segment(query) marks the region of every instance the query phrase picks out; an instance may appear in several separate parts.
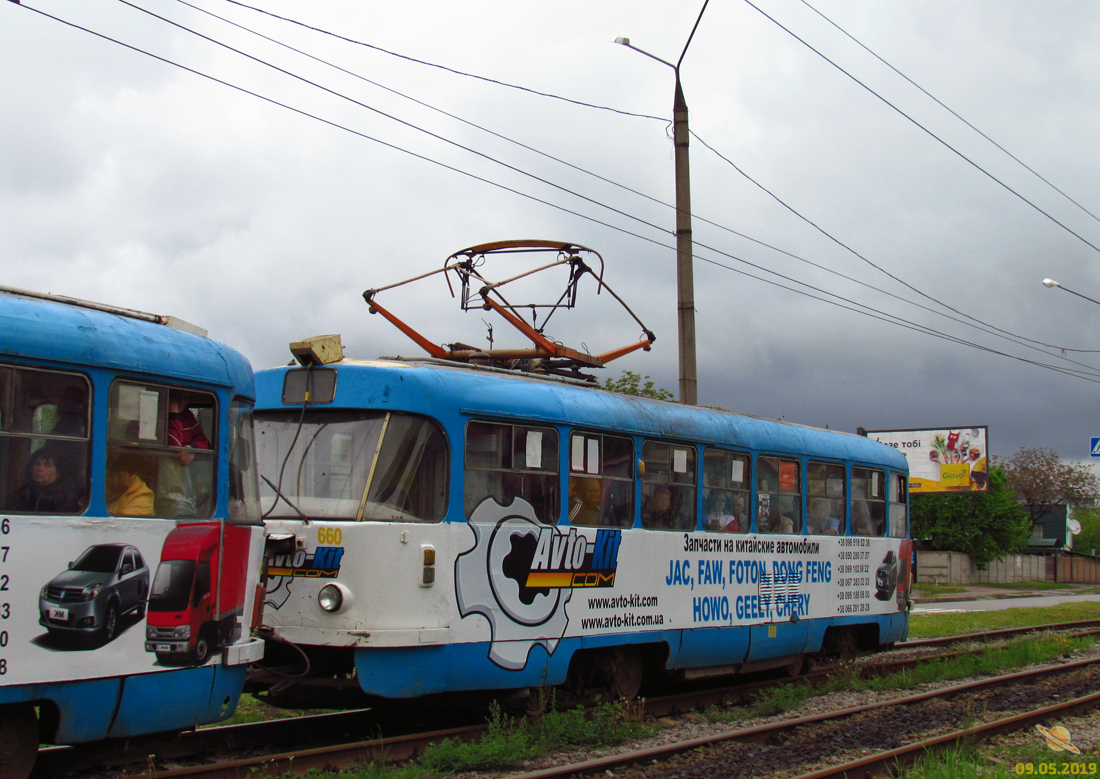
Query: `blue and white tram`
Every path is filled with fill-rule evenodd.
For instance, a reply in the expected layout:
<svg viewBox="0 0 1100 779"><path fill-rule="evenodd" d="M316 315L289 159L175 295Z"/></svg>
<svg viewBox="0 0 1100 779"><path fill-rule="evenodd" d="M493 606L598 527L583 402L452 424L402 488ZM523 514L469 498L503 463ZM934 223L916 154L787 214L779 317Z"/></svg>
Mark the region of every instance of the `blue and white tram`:
<svg viewBox="0 0 1100 779"><path fill-rule="evenodd" d="M810 656L835 656L903 641L908 629L907 463L898 451L860 436L602 391L571 380L437 361L339 359L331 364L258 370L256 422L261 498L269 540L265 627L271 631L267 662L283 658L278 690L356 682L369 695L392 700L463 691L533 688L555 685L633 696L645 675L667 673L689 679L783 666L798 670ZM309 658L308 672L290 644Z"/></svg>
<svg viewBox="0 0 1100 779"><path fill-rule="evenodd" d="M253 638L263 547L252 429L253 376L246 359L179 320L0 287L0 776L24 777L31 771L39 742L69 744L185 728L232 715L245 681L247 663L262 656L263 642Z"/></svg>

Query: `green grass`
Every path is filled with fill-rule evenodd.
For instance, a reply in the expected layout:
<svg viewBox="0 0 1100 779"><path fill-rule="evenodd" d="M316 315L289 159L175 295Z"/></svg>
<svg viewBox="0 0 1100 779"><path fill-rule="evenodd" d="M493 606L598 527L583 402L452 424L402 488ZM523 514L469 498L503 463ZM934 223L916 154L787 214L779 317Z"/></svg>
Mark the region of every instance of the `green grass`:
<svg viewBox="0 0 1100 779"><path fill-rule="evenodd" d="M232 716L223 721L200 727L206 727L232 725L328 713L337 710L323 709L285 709L272 706L254 697L250 694L241 694L236 710Z"/></svg>
<svg viewBox="0 0 1100 779"><path fill-rule="evenodd" d="M824 684L814 687L804 683L787 684L764 692L749 706L713 707L703 713L712 722L733 723L754 717L772 715L796 709L809 698L833 692L876 690L910 690L930 682L948 681L1000 674L1012 669L1073 654L1077 650L1092 646L1096 642L1093 637L1073 638L1057 637L1039 638L1028 636L1013 640L1003 647L989 647L980 653L945 659L930 658L902 672L879 678L859 679L856 664L843 664Z"/></svg>
<svg viewBox="0 0 1100 779"><path fill-rule="evenodd" d="M1056 590L1077 589L1077 585L1064 583L1050 582L1039 582L1023 582L984 584L976 585L983 587L999 589L1020 590Z"/></svg>
<svg viewBox="0 0 1100 779"><path fill-rule="evenodd" d="M608 746L651 735L655 728L642 722L642 706L623 701L599 704L588 716L582 709L559 712L551 711L536 719L513 718L505 715L495 703L491 707L487 730L479 742L465 742L449 739L429 746L419 758L396 767L373 763L340 772L315 772L308 775L317 779L427 779L463 772L507 769L517 767L542 755L565 750Z"/></svg>
<svg viewBox="0 0 1100 779"><path fill-rule="evenodd" d="M1033 626L1057 622L1069 622L1100 619L1100 602L1082 602L1078 603L1067 603L1045 608L1018 608L983 612L975 611L956 613L928 614L911 614L910 619L909 638L914 639L960 635L1002 629Z"/></svg>
<svg viewBox="0 0 1100 779"><path fill-rule="evenodd" d="M931 753L920 759L911 766L894 773L909 779L969 779L974 776L983 779L1004 779L1022 776L1096 776L1098 765L1097 756L1085 754L1078 755L1050 750L1041 736L1033 728L1028 731L1034 739L1022 745L1002 743L960 746Z"/></svg>
<svg viewBox="0 0 1100 779"><path fill-rule="evenodd" d="M953 585L943 585L932 583L917 583L912 586L913 591L927 597L935 597L941 595L963 593L967 591L964 587Z"/></svg>

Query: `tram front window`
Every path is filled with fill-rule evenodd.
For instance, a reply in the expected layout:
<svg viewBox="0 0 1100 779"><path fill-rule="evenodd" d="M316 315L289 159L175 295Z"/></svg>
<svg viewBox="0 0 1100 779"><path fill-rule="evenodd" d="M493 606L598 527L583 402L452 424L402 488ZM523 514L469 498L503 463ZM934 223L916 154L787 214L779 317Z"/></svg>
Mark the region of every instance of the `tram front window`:
<svg viewBox="0 0 1100 779"><path fill-rule="evenodd" d="M320 410L306 413L304 417L300 411L256 412L255 417L262 514L266 518L395 521L441 521L446 511L449 453L445 436L435 423L411 415Z"/></svg>

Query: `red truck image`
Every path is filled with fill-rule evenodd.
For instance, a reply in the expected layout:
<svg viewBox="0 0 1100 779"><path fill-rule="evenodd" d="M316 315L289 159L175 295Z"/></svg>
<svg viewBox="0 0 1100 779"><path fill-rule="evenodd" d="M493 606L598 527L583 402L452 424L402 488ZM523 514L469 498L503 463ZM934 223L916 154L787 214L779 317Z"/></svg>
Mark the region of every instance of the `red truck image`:
<svg viewBox="0 0 1100 779"><path fill-rule="evenodd" d="M156 653L158 661L175 664L188 662L198 665L204 664L215 651L236 641L240 636L240 619L244 607L249 545L249 529L226 523L208 522L178 523L165 539L159 564L151 587L148 605L145 650Z"/></svg>

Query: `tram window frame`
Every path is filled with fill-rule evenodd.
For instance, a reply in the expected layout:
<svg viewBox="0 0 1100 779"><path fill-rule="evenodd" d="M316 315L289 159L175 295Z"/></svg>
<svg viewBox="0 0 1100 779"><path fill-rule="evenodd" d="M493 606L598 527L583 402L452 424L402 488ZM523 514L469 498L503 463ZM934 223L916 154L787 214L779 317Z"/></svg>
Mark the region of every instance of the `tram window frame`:
<svg viewBox="0 0 1100 779"><path fill-rule="evenodd" d="M696 464L697 454L695 446L650 439L642 441L642 498L641 525L646 529L684 532L696 530L697 526L697 471ZM669 502L666 519L657 519L653 514L653 504L659 493L667 494Z"/></svg>
<svg viewBox="0 0 1100 779"><path fill-rule="evenodd" d="M229 481L228 485L229 521L237 525L264 525L260 505L259 476L255 457L256 449L254 428L253 405L251 400L237 397L230 402L228 423L229 431Z"/></svg>
<svg viewBox="0 0 1100 779"><path fill-rule="evenodd" d="M107 464L105 475L105 493L108 513L119 516L150 516L183 519L207 519L213 516L218 501L219 401L216 393L209 389L117 376L108 389ZM168 434L171 402L182 396L211 448L169 445ZM148 512L141 484L152 493L152 504ZM121 506L118 501L127 494L131 499Z"/></svg>
<svg viewBox="0 0 1100 779"><path fill-rule="evenodd" d="M751 528L751 506L752 462L749 454L709 447L704 450L703 465L703 498L705 529L714 532L748 533ZM713 505L716 498L722 500L722 509L709 512L707 507ZM737 499L741 499L741 511L737 511ZM739 469L741 474L740 479L736 478Z"/></svg>
<svg viewBox="0 0 1100 779"><path fill-rule="evenodd" d="M12 514L45 514L72 515L84 513L89 503L91 450L90 417L94 387L88 376L78 371L61 371L14 364L0 365L0 508ZM52 469L55 476L46 486L50 494L32 484L38 477L32 473L38 461L47 461L45 468Z"/></svg>
<svg viewBox="0 0 1100 779"><path fill-rule="evenodd" d="M756 512L757 532L765 534L781 534L796 535L802 533L803 525L802 486L802 462L794 458L771 455L761 455L756 458L756 476L757 508ZM772 530L770 526L774 520L771 513L774 507L776 517L786 516L791 522L792 527L791 531ZM781 509L772 505L782 503L786 510L781 514ZM774 477L774 483L770 481L768 477Z"/></svg>
<svg viewBox="0 0 1100 779"><path fill-rule="evenodd" d="M906 475L898 473L889 473L890 490L889 499L889 532L891 538L904 538L908 536L908 485Z"/></svg>
<svg viewBox="0 0 1100 779"><path fill-rule="evenodd" d="M887 513L886 502L886 473L882 470L853 465L851 479L851 532L852 536L873 537L881 537L885 534ZM869 533L860 531L864 524L861 518L865 511Z"/></svg>
<svg viewBox="0 0 1100 779"><path fill-rule="evenodd" d="M571 525L628 528L634 525L635 446L632 438L580 431L570 433L568 511ZM586 490L594 490L594 485L599 485L600 495L598 499L589 491L589 498L583 497ZM614 451L608 452L608 443Z"/></svg>
<svg viewBox="0 0 1100 779"><path fill-rule="evenodd" d="M813 535L844 535L846 531L846 476L844 464L816 461L810 461L807 465L807 501L809 509L807 520L807 533Z"/></svg>
<svg viewBox="0 0 1100 779"><path fill-rule="evenodd" d="M485 420L471 420L466 427L464 445L464 512L468 519L485 499L491 497L501 506L511 505L515 498L522 498L533 507L537 520L548 525L556 524L561 514L560 491L560 462L557 430L551 427L496 422ZM479 441L494 444L488 447L471 447Z"/></svg>
<svg viewBox="0 0 1100 779"><path fill-rule="evenodd" d="M364 521L389 521L433 524L442 522L446 517L448 508L451 462L451 444L442 426L432 418L416 414L391 412L387 417L376 460L370 471L365 501L357 518ZM406 466L380 473L379 466L384 463ZM410 450L417 455L416 465L410 469L407 462ZM394 434L404 424L407 428L399 438ZM400 452L401 458L396 456L395 448Z"/></svg>

